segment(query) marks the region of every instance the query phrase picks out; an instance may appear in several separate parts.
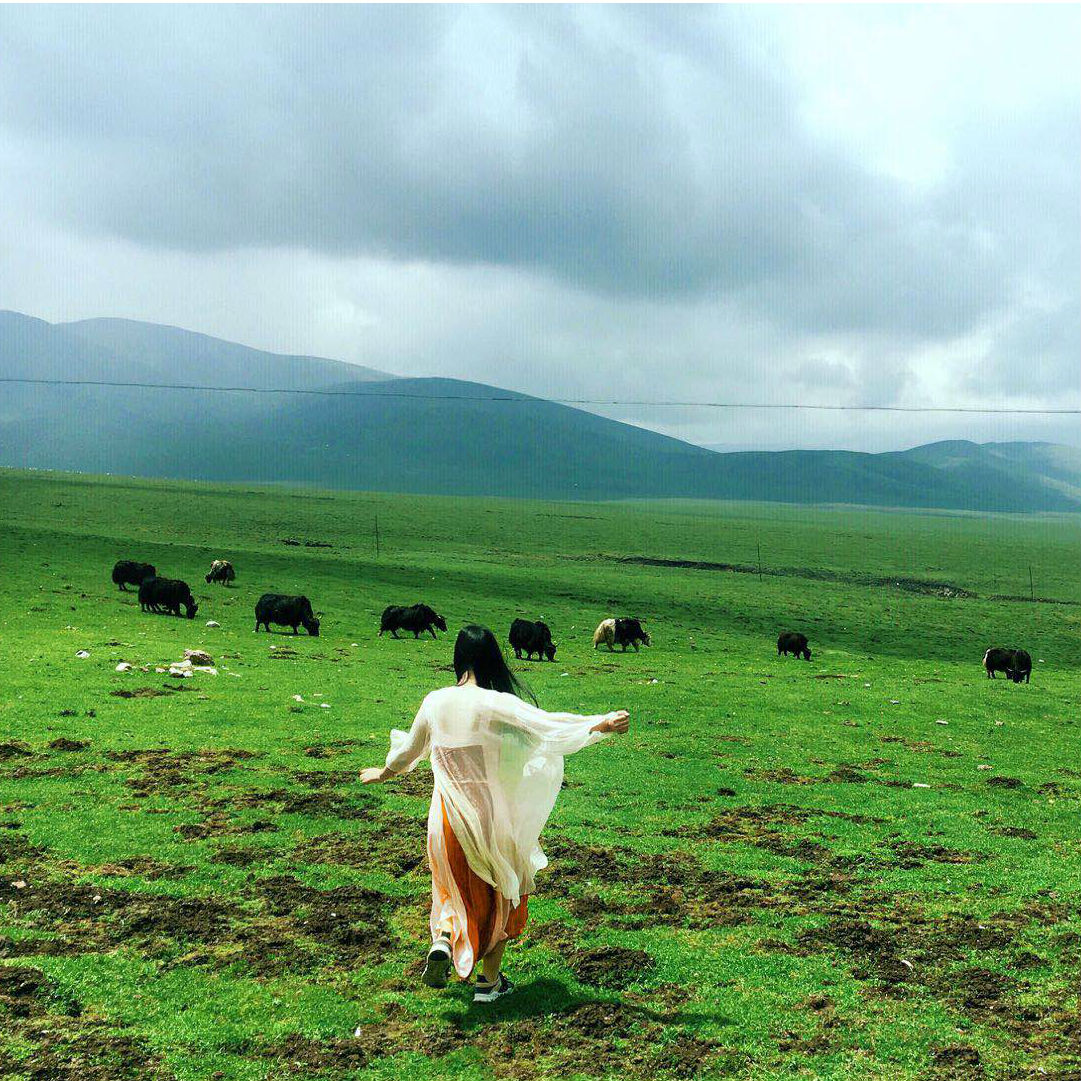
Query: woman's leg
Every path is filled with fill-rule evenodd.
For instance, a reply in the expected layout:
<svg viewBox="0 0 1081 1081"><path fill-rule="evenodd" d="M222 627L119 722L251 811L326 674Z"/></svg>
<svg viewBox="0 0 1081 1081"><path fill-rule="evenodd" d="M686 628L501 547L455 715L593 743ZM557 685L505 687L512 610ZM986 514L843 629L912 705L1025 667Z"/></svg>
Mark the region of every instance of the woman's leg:
<svg viewBox="0 0 1081 1081"><path fill-rule="evenodd" d="M495 983L499 978L503 956L508 940L504 939L493 947L482 960L481 969L481 980L485 983Z"/></svg>

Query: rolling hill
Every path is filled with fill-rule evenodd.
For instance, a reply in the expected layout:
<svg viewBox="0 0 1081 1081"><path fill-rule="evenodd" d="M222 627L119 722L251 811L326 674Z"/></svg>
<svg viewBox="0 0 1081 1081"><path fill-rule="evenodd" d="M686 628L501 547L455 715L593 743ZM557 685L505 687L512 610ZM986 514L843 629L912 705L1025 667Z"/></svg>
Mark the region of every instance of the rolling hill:
<svg viewBox="0 0 1081 1081"><path fill-rule="evenodd" d="M827 451L719 453L570 407L472 382L446 379L404 379L330 359L276 355L172 327L110 318L54 325L12 311L0 313L0 377L86 379L169 384L171 389L7 384L0 389L0 466L196 479L302 483L335 488L570 499L715 498L810 503L838 503L999 511L1073 511L1081 509L1081 452L1049 444L978 444L956 441L885 454ZM177 389L181 383L322 393L269 394Z"/></svg>

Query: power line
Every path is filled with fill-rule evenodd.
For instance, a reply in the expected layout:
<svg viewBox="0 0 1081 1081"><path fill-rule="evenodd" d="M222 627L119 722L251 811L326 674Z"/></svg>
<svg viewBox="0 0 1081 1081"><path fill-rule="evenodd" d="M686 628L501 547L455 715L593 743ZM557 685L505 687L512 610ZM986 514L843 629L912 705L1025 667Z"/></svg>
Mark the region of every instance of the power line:
<svg viewBox="0 0 1081 1081"><path fill-rule="evenodd" d="M40 378L0 377L0 383L57 386L84 386L284 395L288 394L327 397L353 397L522 403L545 401L571 406L649 406L728 409L843 411L864 411L906 413L949 413L1047 415L1081 415L1081 408L1065 408L1049 409L951 406L900 406L857 404L770 403L766 402L599 399L575 398L540 398L512 393L481 395L396 391L366 392L362 390L341 390L294 388L272 388L186 384L170 384L130 381L46 379Z"/></svg>

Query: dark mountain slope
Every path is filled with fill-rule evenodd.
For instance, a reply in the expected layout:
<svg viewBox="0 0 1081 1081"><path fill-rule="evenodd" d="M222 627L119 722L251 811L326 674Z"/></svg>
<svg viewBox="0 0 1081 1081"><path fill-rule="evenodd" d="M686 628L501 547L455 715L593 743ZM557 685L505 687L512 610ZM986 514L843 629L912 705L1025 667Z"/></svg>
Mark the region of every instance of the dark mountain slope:
<svg viewBox="0 0 1081 1081"><path fill-rule="evenodd" d="M1019 511L1081 510L1081 476L1075 451L1051 445L944 443L893 454L816 451L718 453L569 407L483 385L447 379L373 379L379 373L319 358L278 356L174 328L117 320L96 320L56 326L15 313L0 313L0 375L327 390L333 394L250 394L230 391L0 384L0 465L183 478L299 483L334 487L415 492L589 499L686 497Z"/></svg>

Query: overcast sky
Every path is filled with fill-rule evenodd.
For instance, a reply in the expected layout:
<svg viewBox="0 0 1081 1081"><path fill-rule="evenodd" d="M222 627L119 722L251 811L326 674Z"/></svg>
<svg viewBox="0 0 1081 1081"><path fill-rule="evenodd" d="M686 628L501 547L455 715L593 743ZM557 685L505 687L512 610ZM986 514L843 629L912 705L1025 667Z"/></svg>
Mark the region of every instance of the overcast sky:
<svg viewBox="0 0 1081 1081"><path fill-rule="evenodd" d="M57 322L106 314L173 324L275 351L331 356L406 375L449 375L555 397L1047 408L1081 405L1081 10L1078 6L936 6L498 7L0 6L0 305ZM1081 440L1079 418L736 412L696 408L620 407L606 413L704 444L895 449L938 438Z"/></svg>

